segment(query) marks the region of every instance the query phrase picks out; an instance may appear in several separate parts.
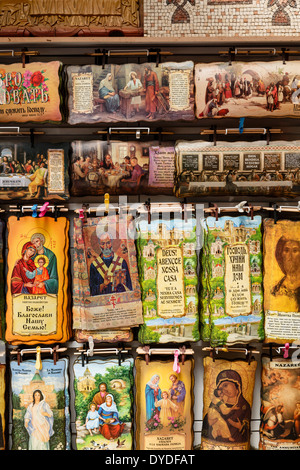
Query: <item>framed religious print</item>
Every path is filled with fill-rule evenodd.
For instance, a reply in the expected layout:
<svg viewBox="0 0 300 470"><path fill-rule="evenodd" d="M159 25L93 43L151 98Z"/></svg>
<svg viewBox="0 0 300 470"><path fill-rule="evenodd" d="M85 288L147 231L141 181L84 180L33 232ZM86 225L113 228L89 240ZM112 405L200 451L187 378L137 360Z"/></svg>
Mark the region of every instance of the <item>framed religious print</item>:
<svg viewBox="0 0 300 470"><path fill-rule="evenodd" d="M223 63L195 64L196 103L196 115L198 119L230 117L253 117L257 118L270 117L298 117L300 112L299 97L300 92L298 75L299 61L290 61L284 66L282 61L258 62L244 62L234 61L230 63Z"/></svg>
<svg viewBox="0 0 300 470"><path fill-rule="evenodd" d="M142 294L144 323L139 327L139 341L144 344L151 343L179 343L191 341L195 342L200 340L198 306L198 294L197 290L198 280L197 268L198 262L196 231L196 219L191 217L186 222L181 216L180 218L174 214L174 218L165 219L153 218L149 221L141 216L137 223L138 234L137 239L137 245L139 264L139 272Z"/></svg>
<svg viewBox="0 0 300 470"><path fill-rule="evenodd" d="M0 341L4 339L5 333L5 272L4 257L3 259L4 253L4 238L5 228L4 221L0 220L0 288L1 292L0 299Z"/></svg>
<svg viewBox="0 0 300 470"><path fill-rule="evenodd" d="M136 426L135 430L136 450L161 451L177 451L192 450L193 446L193 408L194 398L193 393L194 379L193 375L194 359L189 357L185 359L184 364L180 364L180 372L174 372L173 368L174 360L170 359L159 359L152 356L148 364L143 357L138 356L135 361L136 373L136 413L135 418Z"/></svg>
<svg viewBox="0 0 300 470"><path fill-rule="evenodd" d="M213 345L231 345L241 343L246 344L253 341L261 341L264 337L263 297L262 258L262 236L261 229L262 221L261 216L246 216L234 217L223 216L217 218L211 217L202 220L204 240L202 253L201 300L201 337L203 341L208 341Z"/></svg>
<svg viewBox="0 0 300 470"><path fill-rule="evenodd" d="M120 361L115 357L108 356L104 358L94 357L84 365L80 359L76 360L73 366L74 376L75 405L76 419L76 450L85 450L125 451L133 449L133 358L125 357Z"/></svg>
<svg viewBox="0 0 300 470"><path fill-rule="evenodd" d="M4 64L0 64L0 122L4 123L13 122L19 123L36 122L58 122L62 121L60 88L61 84L61 73L62 63L57 60L52 62L34 62L27 64L23 67L22 62L8 65Z"/></svg>
<svg viewBox="0 0 300 470"><path fill-rule="evenodd" d="M10 361L11 384L12 424L12 437L11 450L71 450L71 442L69 399L68 358L61 358L54 363L53 359L44 359L42 369L36 369L36 360L24 360L19 364L14 360Z"/></svg>
<svg viewBox="0 0 300 470"><path fill-rule="evenodd" d="M203 141L185 142L176 142L175 151L176 170L175 175L176 186L175 191L177 197L193 197L200 196L208 199L212 196L239 196L294 197L300 191L300 174L299 170L300 158L300 141L276 141L268 143L263 141L247 142L220 142L216 144Z"/></svg>
<svg viewBox="0 0 300 470"><path fill-rule="evenodd" d="M256 361L214 359L210 357L203 358L204 369L203 402L203 424L201 438L201 450L239 450L243 451L250 450L251 413L253 401L253 394L255 382L255 376L257 365Z"/></svg>
<svg viewBox="0 0 300 470"><path fill-rule="evenodd" d="M128 122L153 121L194 120L194 64L190 61L180 63L168 62L156 65L151 63L137 64L110 64L104 67L93 65L67 66L68 86L68 107L69 111L68 124L74 124L80 123L91 124L103 122L117 122L124 121Z"/></svg>
<svg viewBox="0 0 300 470"><path fill-rule="evenodd" d="M112 0L109 2L99 2L87 3L80 1L71 4L68 2L55 2L43 3L42 0L28 0L26 3L20 2L7 3L5 0L0 0L0 6L4 13L2 19L0 31L0 36L7 36L11 37L20 36L28 37L33 36L39 37L44 36L59 36L63 37L70 36L107 36L111 35L126 36L143 36L143 13L142 2L138 0L129 1L125 0Z"/></svg>
<svg viewBox="0 0 300 470"><path fill-rule="evenodd" d="M6 446L5 437L5 433L6 425L5 427L6 409L6 354L5 343L0 340L0 450L4 450Z"/></svg>
<svg viewBox="0 0 300 470"><path fill-rule="evenodd" d="M300 373L300 365L299 358L294 358L285 359L281 357L276 357L271 358L264 355L262 358L262 368L261 377L262 381L261 394L261 417L259 450L299 450L300 442L300 393L299 389Z"/></svg>
<svg viewBox="0 0 300 470"><path fill-rule="evenodd" d="M22 142L17 139L13 142L0 142L0 196L2 200L11 200L15 199L30 200L36 199L49 200L66 200L69 196L69 166L68 159L69 145L64 143L58 144L35 142L34 147L26 142Z"/></svg>
<svg viewBox="0 0 300 470"><path fill-rule="evenodd" d="M73 295L73 329L78 330L87 330L99 335L99 330L104 330L101 335L107 335L108 340L113 341L120 336L120 330L131 328L143 323L141 293L139 283L135 244L135 227L133 217L126 214L122 216L110 214L102 217L92 217L85 220L78 218L74 219ZM121 330L121 337L125 334ZM111 330L117 330L114 334Z"/></svg>
<svg viewBox="0 0 300 470"><path fill-rule="evenodd" d="M72 143L71 190L72 195L76 196L97 195L103 195L107 192L111 195L163 194L168 195L173 194L175 164L174 159L174 145L159 145L154 142L141 142L137 141L131 142L112 141L108 142L99 140L97 141L76 141Z"/></svg>
<svg viewBox="0 0 300 470"><path fill-rule="evenodd" d="M265 342L270 343L291 343L300 340L300 305L299 298L300 276L299 267L300 241L299 237L300 221L284 220L264 219L263 253L264 273L264 300L265 322Z"/></svg>
<svg viewBox="0 0 300 470"><path fill-rule="evenodd" d="M50 344L54 342L67 342L71 336L70 302L68 289L69 284L68 261L69 235L69 221L64 217L53 218L46 216L40 218L9 216L8 221L8 255L7 259L8 269L7 277L6 314L6 340L11 344Z"/></svg>

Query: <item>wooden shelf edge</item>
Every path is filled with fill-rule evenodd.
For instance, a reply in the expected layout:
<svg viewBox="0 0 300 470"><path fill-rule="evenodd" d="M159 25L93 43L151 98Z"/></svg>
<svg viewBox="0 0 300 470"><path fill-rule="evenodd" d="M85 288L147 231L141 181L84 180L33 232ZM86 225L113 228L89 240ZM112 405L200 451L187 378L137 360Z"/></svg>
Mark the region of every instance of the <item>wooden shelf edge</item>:
<svg viewBox="0 0 300 470"><path fill-rule="evenodd" d="M125 47L130 45L141 46L153 46L180 47L190 45L194 47L217 46L222 47L255 45L256 46L260 44L264 46L270 45L283 47L300 45L300 33L299 36L293 37L282 36L238 37L222 37L224 36L214 37L149 37L145 36L129 37L70 37L0 37L0 47L11 46L19 47L29 46L38 46L42 47L52 45L56 47L73 46L88 46L97 47L112 46Z"/></svg>

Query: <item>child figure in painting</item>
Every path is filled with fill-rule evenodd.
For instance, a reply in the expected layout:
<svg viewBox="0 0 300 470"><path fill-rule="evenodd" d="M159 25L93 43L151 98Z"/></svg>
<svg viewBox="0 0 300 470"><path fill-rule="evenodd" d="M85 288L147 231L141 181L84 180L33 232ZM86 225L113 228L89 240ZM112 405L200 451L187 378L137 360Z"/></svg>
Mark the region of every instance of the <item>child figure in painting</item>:
<svg viewBox="0 0 300 470"><path fill-rule="evenodd" d="M95 403L91 403L89 411L86 417L86 427L89 432L91 436L98 431L99 427L99 415L97 410L96 409L96 405Z"/></svg>
<svg viewBox="0 0 300 470"><path fill-rule="evenodd" d="M162 398L159 400L155 399L155 406L156 408L160 407L160 412L159 416L162 426L166 426L170 424L170 420L173 416L173 410L178 412L178 406L177 406L171 401L169 397L169 393L167 391L163 391L162 394Z"/></svg>
<svg viewBox="0 0 300 470"><path fill-rule="evenodd" d="M215 440L219 437L226 439L230 441L235 441L232 437L228 426L225 420L221 417L220 410L223 415L227 415L231 412L233 408L228 407L224 401L224 395L221 389L215 390L213 399L212 399L210 407L208 411L208 421L212 429L212 435Z"/></svg>
<svg viewBox="0 0 300 470"><path fill-rule="evenodd" d="M34 280L33 282L32 293L35 294L46 294L47 292L44 283L45 280L49 280L49 275L48 271L45 266L46 264L46 258L43 256L41 256L36 259L37 269L32 272L27 270L24 268L26 275L29 279Z"/></svg>

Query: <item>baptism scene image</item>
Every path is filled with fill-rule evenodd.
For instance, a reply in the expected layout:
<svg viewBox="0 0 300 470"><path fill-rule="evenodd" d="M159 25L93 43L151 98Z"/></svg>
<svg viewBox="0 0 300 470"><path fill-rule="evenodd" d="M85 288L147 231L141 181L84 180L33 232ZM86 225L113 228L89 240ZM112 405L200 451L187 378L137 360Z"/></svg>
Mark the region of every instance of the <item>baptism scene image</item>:
<svg viewBox="0 0 300 470"><path fill-rule="evenodd" d="M168 120L194 120L194 81L193 76L194 64L190 61L179 63L164 63L157 66L151 63L139 64L126 64L122 65L110 64L103 68L99 66L71 66L67 67L69 96L69 116L68 120L69 124L126 121L130 122Z"/></svg>
<svg viewBox="0 0 300 470"><path fill-rule="evenodd" d="M43 360L43 366L42 370L36 369L36 361L24 361L20 367L17 362L11 361L12 387L13 428L12 441L12 450L70 450L70 439L68 401L66 370L67 366L66 359L61 359L54 365L53 360Z"/></svg>
<svg viewBox="0 0 300 470"><path fill-rule="evenodd" d="M68 170L65 161L68 154L67 144L62 144L57 148L52 144L46 144L40 143L32 148L30 144L9 142L0 144L0 198L4 200L21 199L31 200L36 199L50 200L52 199L65 200L68 195L67 174Z"/></svg>
<svg viewBox="0 0 300 470"><path fill-rule="evenodd" d="M292 60L287 66L280 61L274 62L257 62L253 63L233 62L231 65L227 63L197 64L195 68L196 96L196 117L201 118L214 118L229 117L298 116L300 112L299 100L300 90L299 62Z"/></svg>
<svg viewBox="0 0 300 470"><path fill-rule="evenodd" d="M132 388L133 384L132 367L132 358L126 358L120 366L116 359L98 360L90 360L87 366L82 367L81 361L74 363L74 380L76 420L76 440L77 450L132 450Z"/></svg>

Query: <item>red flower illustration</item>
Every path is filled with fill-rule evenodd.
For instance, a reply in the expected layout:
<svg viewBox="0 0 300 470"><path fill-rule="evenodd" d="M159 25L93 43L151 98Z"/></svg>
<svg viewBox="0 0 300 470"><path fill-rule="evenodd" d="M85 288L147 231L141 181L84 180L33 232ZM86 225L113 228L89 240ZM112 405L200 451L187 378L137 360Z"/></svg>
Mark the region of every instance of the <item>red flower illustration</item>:
<svg viewBox="0 0 300 470"><path fill-rule="evenodd" d="M44 79L44 77L41 72L37 71L38 72L34 72L31 77L31 82L33 86L39 86L42 82Z"/></svg>

